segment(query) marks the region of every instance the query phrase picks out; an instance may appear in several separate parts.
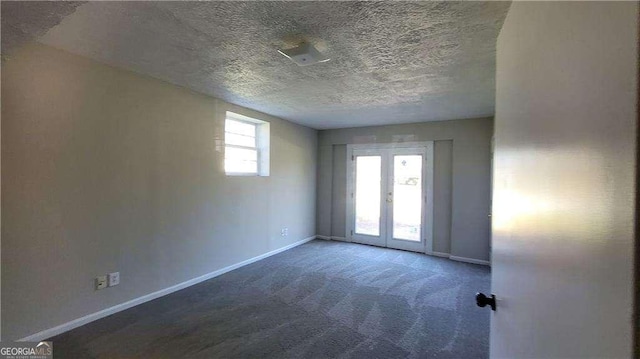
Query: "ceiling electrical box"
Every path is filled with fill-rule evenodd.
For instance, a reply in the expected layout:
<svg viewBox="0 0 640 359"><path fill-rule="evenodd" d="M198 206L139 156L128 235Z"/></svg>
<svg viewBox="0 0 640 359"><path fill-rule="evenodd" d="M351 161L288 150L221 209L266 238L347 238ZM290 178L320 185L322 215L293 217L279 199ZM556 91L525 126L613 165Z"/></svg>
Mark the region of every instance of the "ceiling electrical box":
<svg viewBox="0 0 640 359"><path fill-rule="evenodd" d="M307 43L303 43L298 46L293 48L287 49L282 49L278 50L281 54L288 58L298 65L301 66L306 66L319 63L325 62L331 60L325 56L314 47Z"/></svg>

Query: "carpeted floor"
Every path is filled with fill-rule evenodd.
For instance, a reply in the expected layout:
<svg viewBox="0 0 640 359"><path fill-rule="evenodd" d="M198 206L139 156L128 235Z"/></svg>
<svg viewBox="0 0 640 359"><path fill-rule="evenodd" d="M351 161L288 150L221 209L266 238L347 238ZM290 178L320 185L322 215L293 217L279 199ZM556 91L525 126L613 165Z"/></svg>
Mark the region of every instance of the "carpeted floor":
<svg viewBox="0 0 640 359"><path fill-rule="evenodd" d="M474 295L476 291L490 292L490 271L488 267L451 261L421 254L354 244L317 240L172 294L102 319L53 338L55 358L382 358L487 358L488 353L490 309L475 307Z"/></svg>

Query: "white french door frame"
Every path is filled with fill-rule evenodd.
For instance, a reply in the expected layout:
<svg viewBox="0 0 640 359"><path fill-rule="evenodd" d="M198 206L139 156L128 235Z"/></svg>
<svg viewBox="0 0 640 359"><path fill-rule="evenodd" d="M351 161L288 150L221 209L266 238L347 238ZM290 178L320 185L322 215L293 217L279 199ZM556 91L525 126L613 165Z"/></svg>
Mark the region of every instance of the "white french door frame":
<svg viewBox="0 0 640 359"><path fill-rule="evenodd" d="M433 158L434 141L426 141L422 142L390 143L368 144L347 144L347 172L347 189L345 238L350 242L354 242L355 218L355 190L354 186L355 170L354 151L359 155L375 155L381 151L396 149L416 149L423 150L425 157L422 188L424 189L425 202L423 203L421 237L425 248L420 248L419 252L429 254L433 252L433 171L434 167ZM393 236L385 234L388 230L390 218L386 217L380 219L380 237L386 235L384 241ZM385 184L391 176L386 171L392 171L393 166L388 162L392 159L386 159L388 164L382 168L382 180ZM375 238L368 239L360 234L356 242L375 245L381 245L380 240ZM385 197L381 193L381 217L386 206Z"/></svg>

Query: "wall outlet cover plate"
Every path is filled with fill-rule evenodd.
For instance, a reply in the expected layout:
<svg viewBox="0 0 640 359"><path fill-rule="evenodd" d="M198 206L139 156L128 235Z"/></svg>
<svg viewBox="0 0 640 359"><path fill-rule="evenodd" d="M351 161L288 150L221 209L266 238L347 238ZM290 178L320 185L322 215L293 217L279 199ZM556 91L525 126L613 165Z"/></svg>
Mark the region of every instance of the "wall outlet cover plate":
<svg viewBox="0 0 640 359"><path fill-rule="evenodd" d="M113 286L117 285L120 283L120 279L119 272L113 272L108 275L108 283L110 287Z"/></svg>

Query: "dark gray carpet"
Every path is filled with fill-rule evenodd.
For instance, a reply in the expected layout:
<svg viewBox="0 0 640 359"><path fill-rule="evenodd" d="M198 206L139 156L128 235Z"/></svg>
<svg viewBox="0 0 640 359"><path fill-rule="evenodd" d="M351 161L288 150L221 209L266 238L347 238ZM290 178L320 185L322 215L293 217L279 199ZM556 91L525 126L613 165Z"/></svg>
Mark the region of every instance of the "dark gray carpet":
<svg viewBox="0 0 640 359"><path fill-rule="evenodd" d="M474 296L476 291L490 292L490 268L483 266L461 263L414 253L355 244L317 240L183 290L102 319L53 338L55 358L335 358L488 358L489 322L490 310L475 307Z"/></svg>

